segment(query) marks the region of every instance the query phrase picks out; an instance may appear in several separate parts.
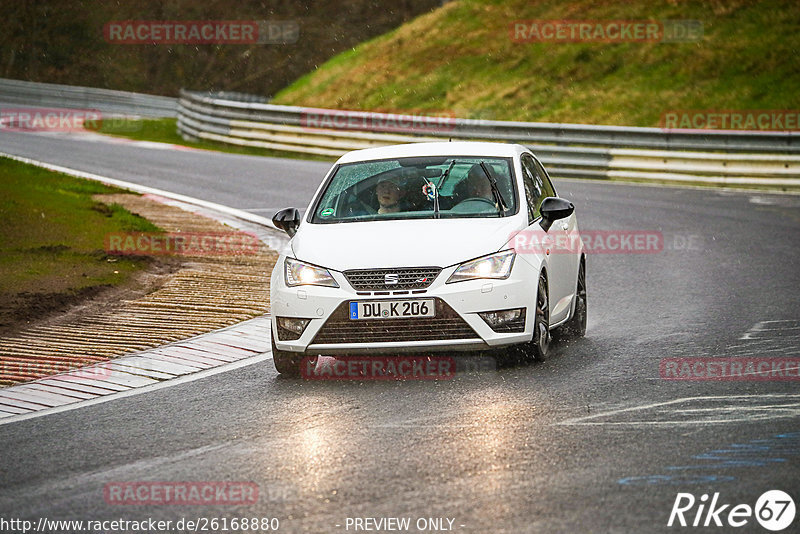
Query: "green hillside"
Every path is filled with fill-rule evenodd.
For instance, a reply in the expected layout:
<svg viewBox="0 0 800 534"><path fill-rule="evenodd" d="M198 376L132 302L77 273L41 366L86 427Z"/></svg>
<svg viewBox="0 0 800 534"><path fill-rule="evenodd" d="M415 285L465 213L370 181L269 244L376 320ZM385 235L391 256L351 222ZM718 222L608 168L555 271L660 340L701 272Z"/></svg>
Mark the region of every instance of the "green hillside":
<svg viewBox="0 0 800 534"><path fill-rule="evenodd" d="M268 96L339 52L387 31L440 4L439 0L409 0L387 7L377 0L349 0L345 10L339 0L316 0L312 2L266 2L262 0L242 0L235 2L214 0L201 2L164 0L111 1L101 0L49 0L21 1L0 1L0 77L114 89L172 96L177 96L179 89L240 91ZM104 26L117 21L287 21L298 25L297 41L283 44L118 44L105 39Z"/></svg>
<svg viewBox="0 0 800 534"><path fill-rule="evenodd" d="M662 113L674 110L800 110L800 4L795 0L758 2L743 0L632 0L624 2L601 0L455 0L398 28L337 56L278 93L274 103L345 109L455 113L457 117L642 126L658 126ZM699 20L703 26L702 38L691 42L513 42L509 26L517 20L556 20Z"/></svg>

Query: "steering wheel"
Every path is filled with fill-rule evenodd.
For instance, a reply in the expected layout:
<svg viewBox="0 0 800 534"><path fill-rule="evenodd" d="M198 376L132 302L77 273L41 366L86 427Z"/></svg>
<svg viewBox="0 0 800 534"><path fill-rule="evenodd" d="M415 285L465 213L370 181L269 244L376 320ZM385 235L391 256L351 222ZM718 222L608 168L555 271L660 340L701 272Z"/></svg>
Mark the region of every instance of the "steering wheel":
<svg viewBox="0 0 800 534"><path fill-rule="evenodd" d="M377 210L363 201L356 195L349 191L346 198L346 210L350 216L358 216L371 215L377 213Z"/></svg>
<svg viewBox="0 0 800 534"><path fill-rule="evenodd" d="M471 197L461 201L450 210L451 212L466 213L474 212L476 213L485 211L488 204L494 210L498 209L493 201L484 197Z"/></svg>

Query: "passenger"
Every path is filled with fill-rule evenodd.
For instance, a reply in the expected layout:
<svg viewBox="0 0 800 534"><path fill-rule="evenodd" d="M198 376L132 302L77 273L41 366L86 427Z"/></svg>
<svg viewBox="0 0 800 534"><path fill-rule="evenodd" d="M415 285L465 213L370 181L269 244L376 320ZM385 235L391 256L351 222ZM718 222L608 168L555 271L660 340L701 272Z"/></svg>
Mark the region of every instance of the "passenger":
<svg viewBox="0 0 800 534"><path fill-rule="evenodd" d="M404 196L404 191L401 186L397 182L397 178L389 177L384 177L378 183L376 189L376 193L379 204L378 214L397 213L403 210L401 203Z"/></svg>

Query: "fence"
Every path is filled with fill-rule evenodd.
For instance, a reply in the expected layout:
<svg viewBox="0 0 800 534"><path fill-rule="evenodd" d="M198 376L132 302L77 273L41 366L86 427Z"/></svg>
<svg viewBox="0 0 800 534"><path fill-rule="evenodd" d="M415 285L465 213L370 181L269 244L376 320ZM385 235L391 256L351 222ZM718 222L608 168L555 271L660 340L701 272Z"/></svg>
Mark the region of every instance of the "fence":
<svg viewBox="0 0 800 534"><path fill-rule="evenodd" d="M236 93L209 94L181 91L180 99L111 90L0 79L0 106L14 105L97 109L104 112L151 117L177 117L178 130L186 139L205 139L231 144L334 157L351 150L392 144L457 139L515 142L528 146L538 155L554 176L566 177L790 187L800 187L800 136L798 132L702 131L569 124L453 119L399 130L393 123L401 116L366 112L348 112L268 104L266 98ZM309 117L327 119L332 126L343 116L349 121L344 128L319 128ZM368 128L351 127L358 122L369 124Z"/></svg>
<svg viewBox="0 0 800 534"><path fill-rule="evenodd" d="M39 107L95 109L110 114L135 115L146 117L175 117L177 113L177 99L175 98L104 89L33 82L0 78L0 107L6 107L10 105Z"/></svg>
<svg viewBox="0 0 800 534"><path fill-rule="evenodd" d="M516 142L530 147L540 158L554 176L567 177L781 186L800 187L800 135L796 132L718 132L590 125L451 119L435 128L407 128L410 132L398 133L394 122L399 116L364 112L346 112L346 116L350 123L370 124L369 129L309 127L323 122L315 119L328 117L330 125L345 116L345 112L276 105L222 95L181 91L178 109L178 130L186 139L204 139L237 145L336 157L350 150L400 143L462 139Z"/></svg>

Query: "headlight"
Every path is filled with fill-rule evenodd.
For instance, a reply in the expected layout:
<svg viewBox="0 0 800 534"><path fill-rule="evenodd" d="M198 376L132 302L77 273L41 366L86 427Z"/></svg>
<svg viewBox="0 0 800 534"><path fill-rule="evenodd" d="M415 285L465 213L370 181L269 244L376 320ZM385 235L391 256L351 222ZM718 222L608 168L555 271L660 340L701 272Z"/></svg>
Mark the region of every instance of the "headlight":
<svg viewBox="0 0 800 534"><path fill-rule="evenodd" d="M509 278L516 254L514 250L506 250L463 263L455 271L445 283L452 283L466 280L477 279L504 279Z"/></svg>
<svg viewBox="0 0 800 534"><path fill-rule="evenodd" d="M327 269L286 257L285 264L285 281L287 286L292 287L304 285L315 285L331 287L339 287Z"/></svg>

